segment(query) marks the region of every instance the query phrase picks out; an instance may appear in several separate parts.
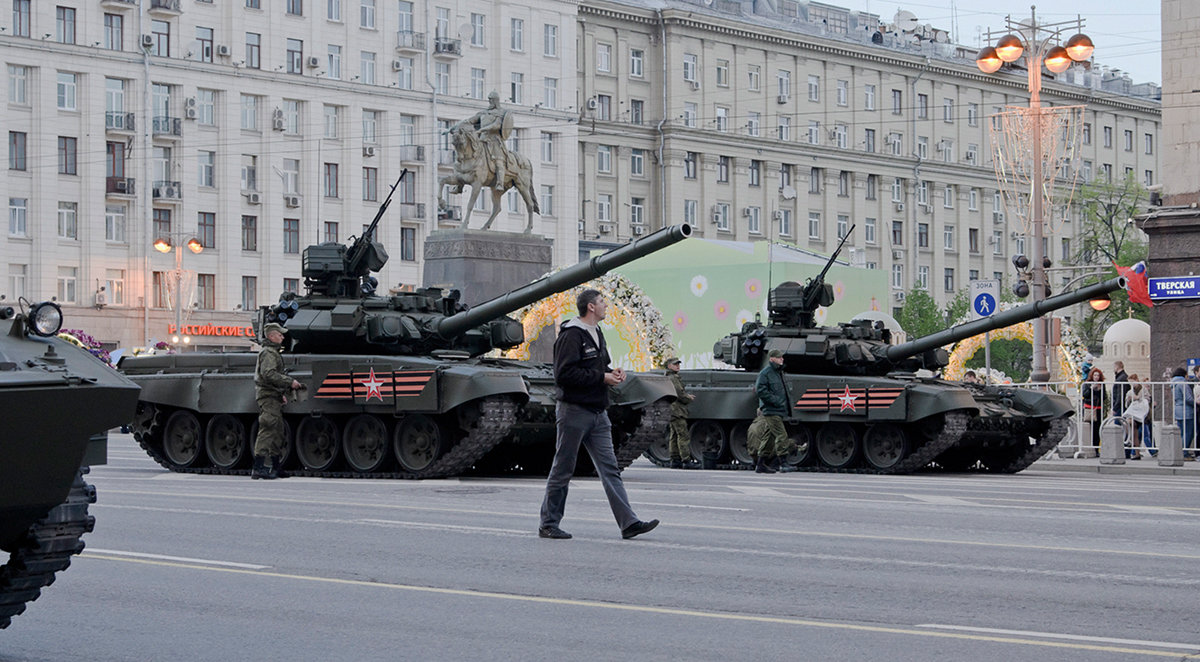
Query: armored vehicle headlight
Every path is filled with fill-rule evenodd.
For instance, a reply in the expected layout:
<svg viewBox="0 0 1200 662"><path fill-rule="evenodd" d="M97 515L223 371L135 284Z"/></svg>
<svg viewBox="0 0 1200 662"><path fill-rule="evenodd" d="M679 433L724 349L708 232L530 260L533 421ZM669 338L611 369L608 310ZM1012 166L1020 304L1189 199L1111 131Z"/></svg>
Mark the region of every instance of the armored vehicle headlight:
<svg viewBox="0 0 1200 662"><path fill-rule="evenodd" d="M62 326L63 319L61 308L53 302L42 302L33 307L27 319L27 325L30 331L40 336L47 337L57 334Z"/></svg>

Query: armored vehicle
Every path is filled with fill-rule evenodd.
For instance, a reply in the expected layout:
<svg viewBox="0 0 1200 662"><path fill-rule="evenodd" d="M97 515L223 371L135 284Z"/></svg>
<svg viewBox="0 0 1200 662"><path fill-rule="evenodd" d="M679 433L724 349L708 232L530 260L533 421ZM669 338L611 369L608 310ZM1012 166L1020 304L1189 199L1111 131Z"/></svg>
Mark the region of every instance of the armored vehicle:
<svg viewBox="0 0 1200 662"><path fill-rule="evenodd" d="M686 238L692 230L686 225L668 227L469 309L460 303L460 292L432 288L377 297L373 273L387 261L387 251L372 237L387 204L386 200L373 222L351 246L329 243L308 247L301 256L307 295L282 297L278 305L260 310L258 324L274 321L286 325L291 351L283 354L288 373L307 387L283 408L289 443L285 463L293 474L314 476L428 478L460 475L477 465L503 471L531 468L553 454L553 378L547 365L483 357L492 350L516 347L524 341L523 324L505 315L547 296L576 287L614 268ZM119 368L143 388L132 427L137 441L155 460L172 471L246 474L257 423L253 383L256 354L246 352L173 354L123 359ZM639 456L666 427L674 392L665 377L635 374L613 393L614 442L624 466Z"/></svg>
<svg viewBox="0 0 1200 662"><path fill-rule="evenodd" d="M69 567L71 557L83 550L82 534L93 530L94 518L88 514L88 504L96 502L95 489L82 480L90 465L106 463L106 430L129 420L135 408L138 387L82 348L54 337L62 324L62 313L56 304L46 302L16 314L11 306L0 306L0 320L8 320L8 329L0 338L0 405L8 432L0 446L0 548L9 558L0 568L0 629L9 626L11 617L23 613L26 603L39 597L41 589L54 582L55 573Z"/></svg>
<svg viewBox="0 0 1200 662"><path fill-rule="evenodd" d="M745 441L758 404L753 384L769 350L781 349L791 412L785 424L798 449L786 460L801 470L879 473L909 473L933 464L952 471L978 467L993 472L1019 472L1058 444L1067 431L1073 408L1066 396L1049 390L995 385L972 385L919 376L921 371L936 371L949 363L944 345L992 330L1011 325L1126 287L1121 277L1016 308L904 343L892 345L890 333L881 322L859 321L828 327L815 325L816 309L834 303L833 290L823 279L842 246L838 247L821 273L805 285L786 281L768 293L769 322L752 321L715 344L714 357L741 370L685 370L680 373L687 389L698 397L690 408L693 454L711 466L721 460L724 467L749 468L754 465ZM669 461L665 440L658 440L646 453L653 462L663 466Z"/></svg>

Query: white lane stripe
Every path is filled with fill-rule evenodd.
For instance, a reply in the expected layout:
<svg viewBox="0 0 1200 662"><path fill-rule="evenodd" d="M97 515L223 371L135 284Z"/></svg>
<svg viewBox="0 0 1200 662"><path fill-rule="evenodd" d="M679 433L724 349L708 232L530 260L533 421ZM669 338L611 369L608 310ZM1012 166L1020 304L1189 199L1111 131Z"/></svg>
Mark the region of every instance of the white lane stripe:
<svg viewBox="0 0 1200 662"><path fill-rule="evenodd" d="M651 506L670 507L688 509L696 509L717 510L739 512L750 512L750 509L746 508L715 506L709 506L693 504L676 503L654 502L639 500L634 501L639 507L644 505ZM607 500L597 499L585 499L582 501L607 503ZM711 493L703 492L702 494L711 495Z"/></svg>
<svg viewBox="0 0 1200 662"><path fill-rule="evenodd" d="M117 550L101 549L88 546L85 551L89 553L139 558L184 562L226 567L260 570L269 568L272 566L194 558L173 556Z"/></svg>
<svg viewBox="0 0 1200 662"><path fill-rule="evenodd" d="M1200 651L1200 644L1195 644L1101 637L1019 630L1000 629L940 624L919 624L914 627L933 629L1005 635L1048 638L1065 640L1151 647L1193 651Z"/></svg>
<svg viewBox="0 0 1200 662"><path fill-rule="evenodd" d="M492 533L507 535L518 535L527 536L531 535L530 530L523 530L473 526L429 523L412 521L372 519L357 520L363 523L413 528L440 530L473 532Z"/></svg>

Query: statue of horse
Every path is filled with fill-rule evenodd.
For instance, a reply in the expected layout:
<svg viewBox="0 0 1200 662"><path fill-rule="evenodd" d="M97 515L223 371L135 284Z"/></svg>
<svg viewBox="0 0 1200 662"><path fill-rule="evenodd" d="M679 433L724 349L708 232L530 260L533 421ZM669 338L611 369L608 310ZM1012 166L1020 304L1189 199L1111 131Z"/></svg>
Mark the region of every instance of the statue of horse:
<svg viewBox="0 0 1200 662"><path fill-rule="evenodd" d="M528 221L524 233L531 233L534 213L541 213L532 186L532 170L529 160L522 155L504 148L506 166L504 172L496 173L484 150L484 145L472 129L467 126L456 126L450 130L451 140L457 155L453 173L441 178L438 183L443 196L439 200L439 206L446 209L445 186L451 186L454 193L461 193L463 185L470 186L472 190L464 213L463 228L469 228L469 218L482 187L491 188L492 202L491 215L481 229L488 230L501 209L501 198L506 191L515 187L524 200L528 215Z"/></svg>

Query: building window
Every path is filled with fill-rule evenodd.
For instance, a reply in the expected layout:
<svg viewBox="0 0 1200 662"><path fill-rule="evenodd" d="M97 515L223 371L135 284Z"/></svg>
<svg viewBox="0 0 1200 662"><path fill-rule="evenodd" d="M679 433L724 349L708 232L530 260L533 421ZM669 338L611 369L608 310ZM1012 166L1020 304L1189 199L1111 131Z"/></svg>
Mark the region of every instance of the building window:
<svg viewBox="0 0 1200 662"><path fill-rule="evenodd" d="M371 167L364 167L362 179L362 199L365 201L371 201L373 202L378 200L378 172L377 168Z"/></svg>
<svg viewBox="0 0 1200 662"><path fill-rule="evenodd" d="M74 202L58 202L57 223L58 237L64 239L78 239L78 204Z"/></svg>
<svg viewBox="0 0 1200 662"><path fill-rule="evenodd" d="M9 264L8 294L15 300L23 297L27 297L27 287L28 265L24 264Z"/></svg>
<svg viewBox="0 0 1200 662"><path fill-rule="evenodd" d="M68 137L58 136L58 174L64 174L73 175L77 174L77 139L73 137Z"/></svg>
<svg viewBox="0 0 1200 662"><path fill-rule="evenodd" d="M976 228L968 228L968 248L970 253L977 254L980 252L979 243L980 230Z"/></svg>
<svg viewBox="0 0 1200 662"><path fill-rule="evenodd" d="M817 120L809 120L808 127L808 143L814 145L820 145L820 122Z"/></svg>
<svg viewBox="0 0 1200 662"><path fill-rule="evenodd" d="M695 128L697 125L697 107L695 103L691 102L684 102L683 119L682 117L684 126L691 128Z"/></svg>
<svg viewBox="0 0 1200 662"><path fill-rule="evenodd" d="M944 98L943 105L943 120L947 123L952 123L954 120L954 104L953 99L948 98Z"/></svg>
<svg viewBox="0 0 1200 662"><path fill-rule="evenodd" d="M630 223L635 226L642 226L645 222L644 212L645 206L645 199L640 197L632 197L630 205Z"/></svg>
<svg viewBox="0 0 1200 662"><path fill-rule="evenodd" d="M954 250L954 225L944 225L944 231L943 235L944 243L944 249L949 250Z"/></svg>
<svg viewBox="0 0 1200 662"><path fill-rule="evenodd" d="M791 164L784 163L780 165L779 177L780 175L780 188L781 192L786 192L786 189L792 186L792 177L793 165Z"/></svg>
<svg viewBox="0 0 1200 662"><path fill-rule="evenodd" d="M298 159L289 159L285 158L283 161L283 184L284 192L288 194L297 194L299 191L299 175L300 163Z"/></svg>
<svg viewBox="0 0 1200 662"><path fill-rule="evenodd" d="M926 250L930 246L929 227L928 223L918 223L917 239L918 247Z"/></svg>
<svg viewBox="0 0 1200 662"><path fill-rule="evenodd" d="M596 217L598 222L611 222L612 218L612 198L611 194L599 194L596 205Z"/></svg>
<svg viewBox="0 0 1200 662"><path fill-rule="evenodd" d="M823 175L822 168L810 168L809 185L809 193L816 194L821 193L821 188Z"/></svg>
<svg viewBox="0 0 1200 662"><path fill-rule="evenodd" d="M558 27L554 25L545 24L543 37L544 45L544 55L548 57L557 57L558 53L557 49L558 37Z"/></svg>
<svg viewBox="0 0 1200 662"><path fill-rule="evenodd" d="M787 237L791 237L793 233L792 228L792 210L788 209L781 209L779 212L779 228L778 232L779 236Z"/></svg>
<svg viewBox="0 0 1200 662"><path fill-rule="evenodd" d="M686 152L684 160L684 177L687 179L696 179L696 165L698 157L698 154L694 152Z"/></svg>
<svg viewBox="0 0 1200 662"><path fill-rule="evenodd" d="M612 44L600 44L596 45L596 71L602 73L610 73L612 66L611 62L612 54Z"/></svg>
<svg viewBox="0 0 1200 662"><path fill-rule="evenodd" d="M897 246L904 246L904 236L903 221L893 220L892 223L892 245Z"/></svg>
<svg viewBox="0 0 1200 662"><path fill-rule="evenodd" d="M297 100L283 99L284 132L288 134L298 134L300 126L300 106L301 102Z"/></svg>
<svg viewBox="0 0 1200 662"><path fill-rule="evenodd" d="M748 171L748 184L752 187L757 187L761 186L761 179L763 162L758 160L751 160Z"/></svg>
<svg viewBox="0 0 1200 662"><path fill-rule="evenodd" d="M285 218L283 222L283 249L285 254L295 254L299 253L299 227L300 223L299 219L287 219Z"/></svg>
<svg viewBox="0 0 1200 662"><path fill-rule="evenodd" d="M126 242L127 211L125 205L107 205L105 209L105 240L109 242L117 242L122 243Z"/></svg>
<svg viewBox="0 0 1200 662"><path fill-rule="evenodd" d="M928 119L928 95L924 94L917 94L917 119Z"/></svg>
<svg viewBox="0 0 1200 662"><path fill-rule="evenodd" d="M749 136L756 137L760 135L761 116L758 112L750 111L747 114L747 133Z"/></svg>
<svg viewBox="0 0 1200 662"><path fill-rule="evenodd" d="M256 294L257 288L257 277L253 276L243 276L241 280L241 310L250 311L257 309L257 298Z"/></svg>
<svg viewBox="0 0 1200 662"><path fill-rule="evenodd" d="M844 214L838 214L836 221L837 238L839 241L843 239L847 236L849 229L849 216Z"/></svg>
<svg viewBox="0 0 1200 662"><path fill-rule="evenodd" d="M56 8L56 26L55 37L57 42L67 44L72 44L76 43L76 10L72 8L60 6Z"/></svg>
<svg viewBox="0 0 1200 662"><path fill-rule="evenodd" d="M544 79L544 94L543 105L549 109L557 109L557 78L550 78L548 77Z"/></svg>
<svg viewBox="0 0 1200 662"><path fill-rule="evenodd" d="M892 89L892 113L898 115L903 114L902 96L903 98L902 90Z"/></svg>
<svg viewBox="0 0 1200 662"><path fill-rule="evenodd" d="M716 206L715 218L717 231L727 232L731 231L731 218L730 205L727 203L718 203Z"/></svg>
<svg viewBox="0 0 1200 662"><path fill-rule="evenodd" d="M640 78L644 76L644 62L645 58L644 51L639 49L630 49L630 76L633 77Z"/></svg>
<svg viewBox="0 0 1200 662"><path fill-rule="evenodd" d="M104 48L110 50L123 50L123 16L116 14L110 14L106 13L104 16Z"/></svg>
<svg viewBox="0 0 1200 662"><path fill-rule="evenodd" d="M198 125L211 126L215 126L215 115L216 93L214 90L206 89L197 89L197 100L196 117Z"/></svg>
<svg viewBox="0 0 1200 662"><path fill-rule="evenodd" d="M876 98L876 86L872 84L864 85L864 109L870 111L875 110Z"/></svg>
<svg viewBox="0 0 1200 662"><path fill-rule="evenodd" d="M968 203L968 211L978 211L979 197L979 189L973 188L969 190Z"/></svg>
<svg viewBox="0 0 1200 662"><path fill-rule="evenodd" d="M716 130L720 132L727 132L728 128L728 122L729 112L728 108L718 106L715 110L716 114Z"/></svg>
<svg viewBox="0 0 1200 662"><path fill-rule="evenodd" d="M929 290L929 274L930 270L929 266L918 266L918 273L916 287L923 290Z"/></svg>
<svg viewBox="0 0 1200 662"><path fill-rule="evenodd" d="M172 225L171 210L167 209L156 209L152 210L153 236L156 238L168 238L172 231Z"/></svg>
<svg viewBox="0 0 1200 662"><path fill-rule="evenodd" d="M376 0L361 0L360 9L360 27L368 29L373 29L377 26L375 25L376 13Z"/></svg>
<svg viewBox="0 0 1200 662"><path fill-rule="evenodd" d="M249 95L241 95L241 110L240 114L241 122L241 129L254 131L258 131L258 108L259 104L258 97Z"/></svg>
<svg viewBox="0 0 1200 662"><path fill-rule="evenodd" d="M696 54L686 53L683 58L683 80L694 83L697 83L697 67L698 59Z"/></svg>
<svg viewBox="0 0 1200 662"><path fill-rule="evenodd" d="M630 122L633 124L640 125L644 123L644 101L639 99L632 99L630 102Z"/></svg>
<svg viewBox="0 0 1200 662"><path fill-rule="evenodd" d="M376 55L374 52L360 51L360 82L369 85L376 85Z"/></svg>
<svg viewBox="0 0 1200 662"><path fill-rule="evenodd" d="M27 93L29 72L28 67L12 65L7 65L9 82L8 91L8 99L10 103L25 105L27 104Z"/></svg>
<svg viewBox="0 0 1200 662"><path fill-rule="evenodd" d="M338 172L339 164L335 163L323 163L323 186L324 196L330 198L335 198L339 197L338 179Z"/></svg>
<svg viewBox="0 0 1200 662"><path fill-rule="evenodd" d="M554 134L547 132L541 132L541 159L543 163L554 163Z"/></svg>
<svg viewBox="0 0 1200 662"><path fill-rule="evenodd" d="M78 267L58 267L57 288L57 296L60 303L77 303L77 293L78 271Z"/></svg>
<svg viewBox="0 0 1200 662"><path fill-rule="evenodd" d="M788 116L782 115L778 117L778 139L781 141L790 141L790 117Z"/></svg>
<svg viewBox="0 0 1200 662"><path fill-rule="evenodd" d="M876 149L876 134L875 129L865 129L864 134L864 150L868 153L874 153Z"/></svg>
<svg viewBox="0 0 1200 662"><path fill-rule="evenodd" d="M944 208L950 209L954 207L955 189L953 185L947 185L943 190L943 204Z"/></svg>
<svg viewBox="0 0 1200 662"><path fill-rule="evenodd" d="M77 90L76 75L72 73L58 72L57 77L57 108L61 110L66 110L73 111L77 109L77 103L76 94Z"/></svg>
<svg viewBox="0 0 1200 662"><path fill-rule="evenodd" d="M286 13L290 15L303 16L302 4L303 4L302 0L286 0Z"/></svg>
<svg viewBox="0 0 1200 662"><path fill-rule="evenodd" d="M11 197L8 199L9 205L9 235L16 237L23 237L27 236L27 218L28 198L19 198Z"/></svg>
<svg viewBox="0 0 1200 662"><path fill-rule="evenodd" d="M865 199L870 200L874 200L877 198L878 180L878 175L867 175L865 183Z"/></svg>
<svg viewBox="0 0 1200 662"><path fill-rule="evenodd" d="M809 212L808 217L808 239L820 239L821 233L821 214L818 212Z"/></svg>
<svg viewBox="0 0 1200 662"><path fill-rule="evenodd" d="M596 163L597 171L603 173L611 173L611 163L612 147L605 145L598 145L596 155Z"/></svg>
<svg viewBox="0 0 1200 662"><path fill-rule="evenodd" d="M807 88L808 90L808 100L816 102L820 100L820 77L816 75L809 75Z"/></svg>
<svg viewBox="0 0 1200 662"><path fill-rule="evenodd" d="M1103 147L1108 148L1112 147L1113 134L1113 130L1111 126L1104 126L1103 129Z"/></svg>
<svg viewBox="0 0 1200 662"><path fill-rule="evenodd" d="M401 227L401 261L415 261L416 243L416 229L411 227Z"/></svg>
<svg viewBox="0 0 1200 662"><path fill-rule="evenodd" d="M150 55L164 57L168 57L170 50L170 25L167 21L155 20L151 20L151 29L153 44L150 51Z"/></svg>
<svg viewBox="0 0 1200 662"><path fill-rule="evenodd" d="M27 134L23 132L10 131L8 143L8 166L10 170L26 171L27 165Z"/></svg>
<svg viewBox="0 0 1200 662"><path fill-rule="evenodd" d="M216 248L216 228L215 213L211 212L198 212L197 230L198 238L205 248Z"/></svg>
<svg viewBox="0 0 1200 662"><path fill-rule="evenodd" d="M645 150L637 148L633 148L631 151L630 162L630 174L634 176L644 176L645 160Z"/></svg>
<svg viewBox="0 0 1200 662"><path fill-rule="evenodd" d="M851 186L851 173L848 171L839 171L838 182L838 197L849 197Z"/></svg>
<svg viewBox="0 0 1200 662"><path fill-rule="evenodd" d="M978 126L978 120L979 108L977 103L967 103L967 117L968 125L973 127Z"/></svg>
<svg viewBox="0 0 1200 662"><path fill-rule="evenodd" d="M597 116L599 120L608 121L612 119L612 99L611 95L600 94L596 97L598 109Z"/></svg>
<svg viewBox="0 0 1200 662"><path fill-rule="evenodd" d="M257 217L252 215L243 215L241 218L241 247L243 251L257 251Z"/></svg>
<svg viewBox="0 0 1200 662"><path fill-rule="evenodd" d="M724 59L718 59L716 65L715 73L717 86L722 87L729 87L729 61Z"/></svg>
<svg viewBox="0 0 1200 662"><path fill-rule="evenodd" d="M288 38L286 41L286 67L287 73L296 74L301 74L303 71L303 44L302 40Z"/></svg>
<svg viewBox="0 0 1200 662"><path fill-rule="evenodd" d="M524 23L523 19L513 18L510 22L510 50L517 52L524 52L524 41L523 37Z"/></svg>
<svg viewBox="0 0 1200 662"><path fill-rule="evenodd" d="M917 156L921 159L928 159L929 147L928 138L923 136L917 137Z"/></svg>
<svg viewBox="0 0 1200 662"><path fill-rule="evenodd" d="M342 22L342 0L327 0L327 20L338 22Z"/></svg>
<svg viewBox="0 0 1200 662"><path fill-rule="evenodd" d="M208 27L198 27L196 29L196 41L197 53L194 54L199 61L209 63L213 62L213 29Z"/></svg>
<svg viewBox="0 0 1200 662"><path fill-rule="evenodd" d="M339 232L339 223L336 221L325 221L323 224L322 242L330 242L334 243L338 242Z"/></svg>
<svg viewBox="0 0 1200 662"><path fill-rule="evenodd" d="M761 208L756 206L745 207L745 215L747 219L747 232L751 234L762 234L761 221Z"/></svg>
<svg viewBox="0 0 1200 662"><path fill-rule="evenodd" d="M760 92L761 78L760 67L757 65L749 65L747 72L747 86L749 91Z"/></svg>
<svg viewBox="0 0 1200 662"><path fill-rule="evenodd" d="M198 185L202 187L213 187L215 180L215 152L202 150L198 154Z"/></svg>
<svg viewBox="0 0 1200 662"><path fill-rule="evenodd" d="M1134 139L1134 135L1132 130L1124 130L1123 134L1124 140L1124 150L1128 152L1133 151Z"/></svg>
<svg viewBox="0 0 1200 662"><path fill-rule="evenodd" d="M1144 170L1144 185L1148 187L1154 185L1153 174L1153 170Z"/></svg>
<svg viewBox="0 0 1200 662"><path fill-rule="evenodd" d="M1147 133L1144 136L1144 153L1147 155L1152 155L1154 152L1154 138L1153 134Z"/></svg>
<svg viewBox="0 0 1200 662"><path fill-rule="evenodd" d="M197 274L196 295L196 303L198 308L204 310L214 310L216 306L215 303L215 295L216 287L214 274Z"/></svg>
<svg viewBox="0 0 1200 662"><path fill-rule="evenodd" d="M876 244L876 239L877 219L868 217L864 219L864 242L868 244Z"/></svg>
<svg viewBox="0 0 1200 662"><path fill-rule="evenodd" d="M30 37L30 15L31 13L30 0L13 0L12 8L12 24L13 36L22 37Z"/></svg>

